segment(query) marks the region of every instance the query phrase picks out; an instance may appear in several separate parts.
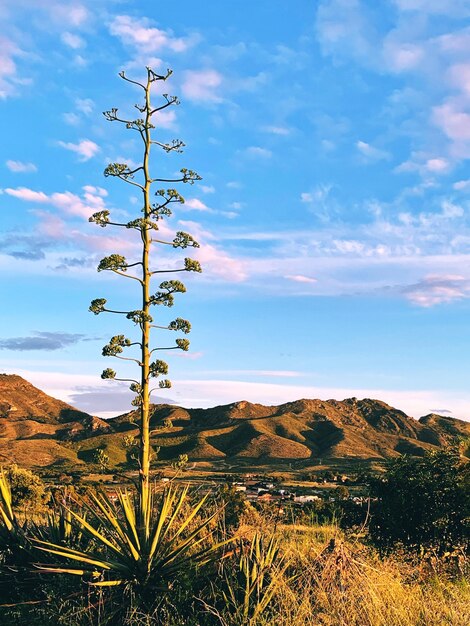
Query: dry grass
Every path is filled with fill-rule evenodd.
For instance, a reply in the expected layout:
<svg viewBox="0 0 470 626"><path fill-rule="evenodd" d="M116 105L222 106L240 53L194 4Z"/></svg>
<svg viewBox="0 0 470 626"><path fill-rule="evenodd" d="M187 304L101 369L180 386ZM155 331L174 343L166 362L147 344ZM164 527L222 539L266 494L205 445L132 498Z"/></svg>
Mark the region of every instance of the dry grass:
<svg viewBox="0 0 470 626"><path fill-rule="evenodd" d="M382 559L361 544L348 542L335 526L281 526L276 531L282 538L282 551L290 563L286 573L278 577L276 593L269 614L264 614L255 624L261 626L391 626L468 626L470 622L470 585L462 579L455 581L423 574L422 568L409 565L394 558ZM249 537L249 527L245 525L242 533Z"/></svg>

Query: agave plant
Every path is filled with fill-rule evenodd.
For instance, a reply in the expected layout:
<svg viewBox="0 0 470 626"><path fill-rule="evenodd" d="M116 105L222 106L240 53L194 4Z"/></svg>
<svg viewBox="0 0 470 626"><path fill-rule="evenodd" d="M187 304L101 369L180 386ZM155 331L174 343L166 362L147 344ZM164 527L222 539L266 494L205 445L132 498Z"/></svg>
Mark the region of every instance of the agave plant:
<svg viewBox="0 0 470 626"><path fill-rule="evenodd" d="M276 591L278 577L282 576L287 568L287 563L280 554L279 547L279 540L273 536L267 541L257 532L248 546L239 545L239 558L236 571L226 573L224 589L222 595L226 609L230 615L230 622L242 626L250 626L256 623L261 614L267 609Z"/></svg>
<svg viewBox="0 0 470 626"><path fill-rule="evenodd" d="M152 509L156 509L149 527L138 523L138 503L128 491L118 492L117 504L112 503L106 494L91 494L87 507L90 520L70 509L71 523L92 540L91 546L85 551L37 539L32 540L38 549L61 560L60 564L36 564L41 572L64 573L83 577L94 587L118 587L141 600L145 604L149 599L153 602L170 590L176 578L196 565L201 565L215 558L220 547L226 543L206 542L216 512L200 521L197 517L207 499L208 493L193 506L182 511L188 497L188 486L180 490L171 487L162 493L158 501L152 503Z"/></svg>
<svg viewBox="0 0 470 626"><path fill-rule="evenodd" d="M3 468L0 473L0 564L8 566L12 564L19 566L24 564L30 559L31 551L31 545L27 537L26 522L21 523L13 510L12 501L12 496L9 482Z"/></svg>
<svg viewBox="0 0 470 626"><path fill-rule="evenodd" d="M40 524L34 524L32 531L34 538L52 544L83 549L86 549L90 543L90 537L84 533L83 526L74 522L73 512L62 503L54 506L44 517ZM87 515L86 510L82 516L86 521Z"/></svg>

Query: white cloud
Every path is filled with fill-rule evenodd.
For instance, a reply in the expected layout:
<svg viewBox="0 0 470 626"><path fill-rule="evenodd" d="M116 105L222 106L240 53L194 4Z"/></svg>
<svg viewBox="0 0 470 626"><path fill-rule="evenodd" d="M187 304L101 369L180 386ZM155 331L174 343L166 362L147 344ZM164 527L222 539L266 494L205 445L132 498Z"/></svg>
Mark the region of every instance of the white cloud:
<svg viewBox="0 0 470 626"><path fill-rule="evenodd" d="M367 7L362 5L358 0L322 0L318 7L316 25L317 36L323 54L333 56L338 62L351 57L367 65L372 65L376 63L377 53L377 35L373 27L367 18Z"/></svg>
<svg viewBox="0 0 470 626"><path fill-rule="evenodd" d="M432 118L435 123L451 141L451 154L455 159L470 158L470 114L464 109L464 103L452 97L439 106L434 107L432 113Z"/></svg>
<svg viewBox="0 0 470 626"><path fill-rule="evenodd" d="M176 112L173 110L164 110L159 112L153 116L153 122L157 128L161 128L172 129L176 127Z"/></svg>
<svg viewBox="0 0 470 626"><path fill-rule="evenodd" d="M405 71L413 70L417 68L425 58L426 54L424 49L420 46L413 43L396 41L395 39L388 37L384 41L383 53L385 62L391 71L399 73Z"/></svg>
<svg viewBox="0 0 470 626"><path fill-rule="evenodd" d="M200 184L199 187L203 193L207 194L211 194L215 192L215 190L214 186L210 185L204 185Z"/></svg>
<svg viewBox="0 0 470 626"><path fill-rule="evenodd" d="M466 95L470 95L470 64L465 63L463 64L456 64L451 66L448 71L449 78L452 84ZM467 36L467 45L470 44L470 36Z"/></svg>
<svg viewBox="0 0 470 626"><path fill-rule="evenodd" d="M470 414L470 394L466 391L431 389L413 389L409 390L370 388L323 387L312 385L298 385L240 380L227 376L222 379L174 379L174 389L167 392L167 397L178 390L178 404L187 407L211 407L243 400L270 405L275 405L304 398L327 400L332 398L340 400L353 397L379 399L415 418L428 414L437 406L443 406L455 416L464 419ZM120 404L116 407L116 397L121 395L117 386L101 380L97 376L80 373L89 370L95 365L88 363L78 363L76 371L67 373L56 371L52 368L46 371L30 370L19 367L9 367L4 371L20 375L37 387L56 398L72 403L83 388L92 387L108 394L109 404L101 410L92 412L103 417L111 417L129 410L129 397L123 395ZM265 371L267 375L276 377L274 372Z"/></svg>
<svg viewBox="0 0 470 626"><path fill-rule="evenodd" d="M247 156L256 158L267 159L272 157L272 152L265 148L258 146L250 146L244 151Z"/></svg>
<svg viewBox="0 0 470 626"><path fill-rule="evenodd" d="M83 185L83 190L88 194L96 194L102 197L104 197L108 196L108 191L102 187L98 187L90 185L85 185L84 187Z"/></svg>
<svg viewBox="0 0 470 626"><path fill-rule="evenodd" d="M6 165L9 170L15 173L26 173L37 172L38 167L34 164L29 162L24 162L11 160L7 160Z"/></svg>
<svg viewBox="0 0 470 626"><path fill-rule="evenodd" d="M222 375L227 376L227 375L234 376L253 376L262 377L285 378L293 378L304 377L306 374L302 372L293 370L222 370L212 371L204 371L204 374L210 375L217 374L218 376Z"/></svg>
<svg viewBox="0 0 470 626"><path fill-rule="evenodd" d="M39 203L47 202L48 196L43 192L39 192L23 187L16 188L18 189L7 188L3 190L6 194L24 201L31 202L41 202Z"/></svg>
<svg viewBox="0 0 470 626"><path fill-rule="evenodd" d="M470 188L470 179L466 179L468 180L464 180L458 181L453 184L453 188L460 191L465 190Z"/></svg>
<svg viewBox="0 0 470 626"><path fill-rule="evenodd" d="M14 42L0 35L0 100L4 99L15 94L18 81L17 68L15 61L15 57L20 55L23 53Z"/></svg>
<svg viewBox="0 0 470 626"><path fill-rule="evenodd" d="M309 210L315 213L315 214L322 222L329 222L338 210L338 206L336 200L331 196L332 186L327 184L319 184L311 191L300 193L300 199L302 203L309 205Z"/></svg>
<svg viewBox="0 0 470 626"><path fill-rule="evenodd" d="M435 173L442 173L448 171L450 164L446 159L442 158L427 159L425 166L428 171Z"/></svg>
<svg viewBox="0 0 470 626"><path fill-rule="evenodd" d="M223 78L221 74L215 70L211 69L206 70L192 71L186 71L184 75L184 79L181 87L183 95L190 100L197 101L218 103L222 102L222 98L219 93L220 88L223 82Z"/></svg>
<svg viewBox="0 0 470 626"><path fill-rule="evenodd" d="M399 10L405 13L416 12L421 16L424 14L437 15L443 15L447 17L452 16L459 17L470 16L470 9L467 0L393 0Z"/></svg>
<svg viewBox="0 0 470 626"><path fill-rule="evenodd" d="M75 101L75 105L77 110L81 113L87 116L91 114L93 112L94 108L94 101L88 98L83 99L77 98Z"/></svg>
<svg viewBox="0 0 470 626"><path fill-rule="evenodd" d="M187 208L200 211L211 211L207 205L198 199L196 198L192 198L185 200L185 204L184 202L183 208Z"/></svg>
<svg viewBox="0 0 470 626"><path fill-rule="evenodd" d="M395 173L409 173L416 172L425 177L429 177L429 174L434 175L443 175L448 173L452 167L451 162L447 158L440 156L439 157L435 156L431 157L427 154L422 152L412 152L409 160L403 162L393 169ZM430 181L425 181L425 185L429 188L434 184Z"/></svg>
<svg viewBox="0 0 470 626"><path fill-rule="evenodd" d="M80 122L80 116L73 112L67 112L62 115L63 118L66 123L73 126L78 125Z"/></svg>
<svg viewBox="0 0 470 626"><path fill-rule="evenodd" d="M327 152L331 152L336 149L336 145L333 141L325 139L324 138L321 142L321 145L323 149Z"/></svg>
<svg viewBox="0 0 470 626"><path fill-rule="evenodd" d="M78 54L76 54L73 59L73 61L74 65L80 68L85 68L88 64L88 60L83 57L82 55Z"/></svg>
<svg viewBox="0 0 470 626"><path fill-rule="evenodd" d="M300 283L314 284L318 282L319 281L315 278L306 276L301 274L296 274L298 275L286 275L285 278L292 281Z"/></svg>
<svg viewBox="0 0 470 626"><path fill-rule="evenodd" d="M69 142L58 141L58 145L66 149L76 153L79 157L79 161L83 162L88 160L95 156L100 150L99 146L94 142L88 139L83 139L76 144Z"/></svg>
<svg viewBox="0 0 470 626"><path fill-rule="evenodd" d="M200 261L206 274L213 278L220 279L225 281L238 283L246 280L248 276L247 268L245 262L241 259L231 256L226 252L213 245L205 243L201 243L201 247L195 251L195 258Z"/></svg>
<svg viewBox="0 0 470 626"><path fill-rule="evenodd" d="M171 31L167 30L162 30L151 25L151 21L147 18L137 18L126 15L118 15L112 21L109 28L111 34L119 38L124 44L132 46L138 49L141 53L150 54L163 50L164 51L170 50L177 53L184 52L196 42L195 38L189 38L187 39L174 37Z"/></svg>
<svg viewBox="0 0 470 626"><path fill-rule="evenodd" d="M365 142L361 141L356 141L356 147L361 154L368 159L373 161L386 160L390 159L391 155L386 151L376 148Z"/></svg>
<svg viewBox="0 0 470 626"><path fill-rule="evenodd" d="M463 207L447 200L442 201L442 215L443 219L451 219L461 217L465 214Z"/></svg>
<svg viewBox="0 0 470 626"><path fill-rule="evenodd" d="M61 35L61 39L64 44L71 48L75 50L79 49L85 46L85 42L79 35L65 31Z"/></svg>
<svg viewBox="0 0 470 626"><path fill-rule="evenodd" d="M359 0L320 0L317 15L317 35L322 51L337 63L349 64L355 73L358 68L367 68L379 75L399 73L404 84L397 93L402 97L398 100L390 98L387 112L399 125L390 127L396 137L408 136L413 150L431 151L438 150L441 157L449 162L449 167L441 169L436 173L446 172L457 162L470 158L470 64L467 59L470 42L470 28L462 21L458 22L453 18L470 17L470 6L468 0L395 0L397 9L388 25L380 18L370 3ZM368 143L363 150L367 158L379 159L381 154L367 150ZM420 167L400 170L422 172L425 164L419 163ZM428 171L436 172L431 160ZM433 114L425 120L425 112L430 110ZM410 158L405 160L405 166L414 160ZM436 127L444 134L442 138ZM451 141L444 143L445 137Z"/></svg>
<svg viewBox="0 0 470 626"><path fill-rule="evenodd" d="M290 129L286 127L282 126L264 126L261 130L268 133L276 135L286 136L290 134Z"/></svg>
<svg viewBox="0 0 470 626"><path fill-rule="evenodd" d="M403 295L411 302L416 305L423 307L429 307L440 304L448 303L470 297L470 280L461 275L429 275L420 281L414 284L406 286L402 290Z"/></svg>
<svg viewBox="0 0 470 626"><path fill-rule="evenodd" d="M90 17L90 14L88 10L84 5L77 2L70 3L56 2L47 3L50 14L57 22L63 25L69 25L75 28L81 27L87 22Z"/></svg>
<svg viewBox="0 0 470 626"><path fill-rule="evenodd" d="M41 191L35 191L25 187L11 188L4 189L4 193L10 196L26 202L46 204L53 206L60 209L66 214L73 216L78 216L87 219L94 212L105 209L103 198L106 194L105 190L85 185L83 197L81 197L68 191L62 192L58 192L48 195Z"/></svg>

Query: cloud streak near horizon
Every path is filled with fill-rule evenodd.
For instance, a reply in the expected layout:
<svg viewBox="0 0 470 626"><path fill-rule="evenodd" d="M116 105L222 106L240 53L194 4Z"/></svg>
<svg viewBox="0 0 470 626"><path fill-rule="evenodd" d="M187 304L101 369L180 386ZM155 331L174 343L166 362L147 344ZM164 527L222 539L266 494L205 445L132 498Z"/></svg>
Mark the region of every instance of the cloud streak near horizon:
<svg viewBox="0 0 470 626"><path fill-rule="evenodd" d="M65 348L75 344L80 341L84 340L85 336L81 334L68 333L62 332L47 332L34 332L31 336L19 337L13 337L4 339L0 339L0 350L21 351L53 351Z"/></svg>

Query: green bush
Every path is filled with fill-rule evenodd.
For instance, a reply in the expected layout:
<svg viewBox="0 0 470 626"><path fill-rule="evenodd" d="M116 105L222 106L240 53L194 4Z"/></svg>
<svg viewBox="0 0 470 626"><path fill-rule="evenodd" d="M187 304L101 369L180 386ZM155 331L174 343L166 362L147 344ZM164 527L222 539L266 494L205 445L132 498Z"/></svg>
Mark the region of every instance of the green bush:
<svg viewBox="0 0 470 626"><path fill-rule="evenodd" d="M421 458L403 456L390 462L384 475L371 481L371 495L377 499L373 502L370 535L373 541L378 547L387 549L397 544L413 549L432 548L441 553L458 546L468 545L470 514L470 476L468 463L462 463L457 449L448 449L429 453Z"/></svg>
<svg viewBox="0 0 470 626"><path fill-rule="evenodd" d="M40 477L28 469L20 468L16 465L11 465L5 471L11 490L12 505L14 509L28 509L33 511L42 509L49 499L49 494L46 490L46 486Z"/></svg>

